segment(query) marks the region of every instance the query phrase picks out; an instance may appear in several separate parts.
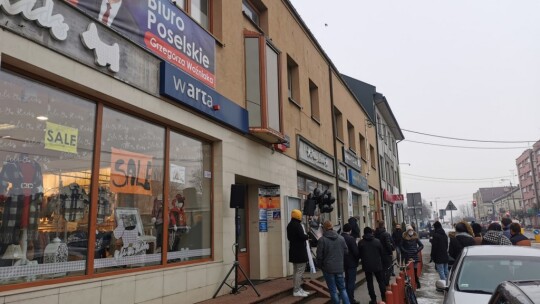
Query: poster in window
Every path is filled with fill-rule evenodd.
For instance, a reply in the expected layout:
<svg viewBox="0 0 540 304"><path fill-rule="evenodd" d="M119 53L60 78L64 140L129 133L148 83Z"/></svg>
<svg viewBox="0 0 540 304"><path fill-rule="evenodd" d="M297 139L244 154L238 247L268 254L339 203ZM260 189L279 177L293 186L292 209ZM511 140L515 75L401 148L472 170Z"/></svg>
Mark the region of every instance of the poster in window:
<svg viewBox="0 0 540 304"><path fill-rule="evenodd" d="M152 195L151 186L152 169L153 157L148 155L126 151L121 149L111 148L111 176L110 187L112 192L146 195Z"/></svg>
<svg viewBox="0 0 540 304"><path fill-rule="evenodd" d="M170 166L170 181L176 183L181 184L185 184L185 167L177 165L171 163Z"/></svg>

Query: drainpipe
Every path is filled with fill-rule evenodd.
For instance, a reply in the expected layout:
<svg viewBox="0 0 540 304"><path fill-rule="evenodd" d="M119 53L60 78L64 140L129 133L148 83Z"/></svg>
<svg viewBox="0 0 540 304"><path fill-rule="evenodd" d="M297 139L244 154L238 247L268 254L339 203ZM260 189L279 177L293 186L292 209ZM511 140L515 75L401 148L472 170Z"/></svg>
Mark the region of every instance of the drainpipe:
<svg viewBox="0 0 540 304"><path fill-rule="evenodd" d="M330 66L328 67L329 75L330 93L331 111L333 142L334 157L335 159L334 163L335 177L336 191L335 195L338 213L338 221L341 219L340 223L342 227L346 219L343 218L341 200L341 195L339 187L339 176L338 172L339 166L337 146L336 142L337 138L337 129L336 125L334 109L333 89L332 70Z"/></svg>

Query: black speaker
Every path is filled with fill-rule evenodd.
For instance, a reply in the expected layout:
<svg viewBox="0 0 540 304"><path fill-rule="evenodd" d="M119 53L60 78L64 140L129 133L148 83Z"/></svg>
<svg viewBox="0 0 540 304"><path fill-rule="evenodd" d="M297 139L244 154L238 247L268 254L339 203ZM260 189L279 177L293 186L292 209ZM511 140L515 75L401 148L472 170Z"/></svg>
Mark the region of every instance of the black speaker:
<svg viewBox="0 0 540 304"><path fill-rule="evenodd" d="M235 208L244 209L244 204L246 193L247 188L246 185L242 184L231 184L230 204L230 208Z"/></svg>

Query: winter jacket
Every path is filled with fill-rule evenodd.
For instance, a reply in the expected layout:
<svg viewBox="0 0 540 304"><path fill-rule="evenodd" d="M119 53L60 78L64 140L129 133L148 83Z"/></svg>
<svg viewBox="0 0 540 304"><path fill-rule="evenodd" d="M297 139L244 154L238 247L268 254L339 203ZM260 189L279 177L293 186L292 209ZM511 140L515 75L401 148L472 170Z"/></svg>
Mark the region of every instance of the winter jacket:
<svg viewBox="0 0 540 304"><path fill-rule="evenodd" d="M318 240L317 251L317 266L325 273L333 274L344 273L344 256L348 253L348 249L344 239L342 236L338 235L336 231L332 230L329 230L324 232L322 237Z"/></svg>
<svg viewBox="0 0 540 304"><path fill-rule="evenodd" d="M349 234L347 233L342 233L341 235L344 239L346 243L348 250L348 254L345 254L344 261L344 268L346 269L353 268L357 268L359 264L359 254L358 247L356 241L356 239Z"/></svg>
<svg viewBox="0 0 540 304"><path fill-rule="evenodd" d="M402 240L400 248L402 252L402 258L406 261L412 258L415 262L419 262L419 258L418 253L423 249L423 245L419 239L418 235L415 231L412 236L409 236L407 232L402 233Z"/></svg>
<svg viewBox="0 0 540 304"><path fill-rule="evenodd" d="M509 240L511 237L510 226L505 226L507 227L503 227L503 235L507 237Z"/></svg>
<svg viewBox="0 0 540 304"><path fill-rule="evenodd" d="M503 231L488 230L483 236L482 245L513 245L507 237L503 235Z"/></svg>
<svg viewBox="0 0 540 304"><path fill-rule="evenodd" d="M360 238L360 228L358 222L358 220L354 217L352 217L348 219L348 223L350 224L352 230L351 231L351 236L355 238Z"/></svg>
<svg viewBox="0 0 540 304"><path fill-rule="evenodd" d="M377 228L374 234L374 237L378 239L381 243L383 247L383 254L386 255L392 255L394 248L393 242L391 236L386 230L385 228Z"/></svg>
<svg viewBox="0 0 540 304"><path fill-rule="evenodd" d="M440 228L433 231L431 243L432 243L431 255L431 259L437 264L445 264L449 262L448 247L449 243L448 238L443 228Z"/></svg>
<svg viewBox="0 0 540 304"><path fill-rule="evenodd" d="M358 249L360 256L362 268L365 272L377 272L382 271L382 263L383 247L380 241L373 236L373 234L364 234L362 238L358 244Z"/></svg>
<svg viewBox="0 0 540 304"><path fill-rule="evenodd" d="M475 239L469 234L465 232L460 232L455 234L455 237L451 237L450 239L450 243L448 251L449 252L449 256L453 258L453 259L457 259L458 257L461 253L464 247L473 246L475 245Z"/></svg>
<svg viewBox="0 0 540 304"><path fill-rule="evenodd" d="M511 237L510 240L513 245L520 246L531 246L531 242L527 237L520 233L518 234L516 234Z"/></svg>
<svg viewBox="0 0 540 304"><path fill-rule="evenodd" d="M392 237L395 248L399 248L401 244L403 231L401 229L397 230L397 229L392 233Z"/></svg>
<svg viewBox="0 0 540 304"><path fill-rule="evenodd" d="M306 244L306 240L308 240L308 235L304 233L301 221L296 219L291 219L287 227L287 238L289 241L289 262L294 263L308 263L308 257Z"/></svg>

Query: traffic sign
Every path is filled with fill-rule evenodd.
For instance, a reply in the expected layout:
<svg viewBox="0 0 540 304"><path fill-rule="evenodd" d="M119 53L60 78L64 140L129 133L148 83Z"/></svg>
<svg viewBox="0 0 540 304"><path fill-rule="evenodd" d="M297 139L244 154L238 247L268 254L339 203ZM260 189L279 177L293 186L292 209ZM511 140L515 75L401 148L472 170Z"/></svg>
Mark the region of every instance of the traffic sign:
<svg viewBox="0 0 540 304"><path fill-rule="evenodd" d="M448 206L447 204L446 210L457 210L456 206L454 205L452 201L449 201Z"/></svg>
<svg viewBox="0 0 540 304"><path fill-rule="evenodd" d="M532 232L536 235L540 234L540 230L536 229Z"/></svg>

